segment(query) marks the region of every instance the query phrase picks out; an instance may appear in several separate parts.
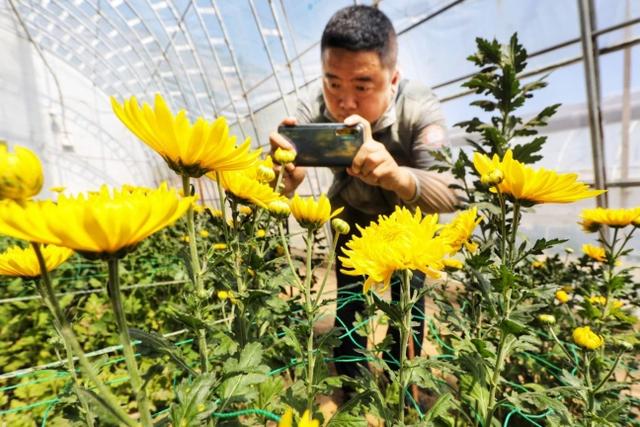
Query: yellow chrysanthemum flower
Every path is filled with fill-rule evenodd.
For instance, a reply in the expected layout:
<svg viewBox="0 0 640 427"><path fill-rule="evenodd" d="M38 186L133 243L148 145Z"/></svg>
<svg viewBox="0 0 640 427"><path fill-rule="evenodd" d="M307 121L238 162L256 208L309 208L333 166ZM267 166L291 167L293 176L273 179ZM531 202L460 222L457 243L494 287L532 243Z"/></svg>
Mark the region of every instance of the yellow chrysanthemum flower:
<svg viewBox="0 0 640 427"><path fill-rule="evenodd" d="M28 199L38 194L42 188L44 179L41 162L34 152L24 147L17 145L14 146L14 152L9 152L5 141L0 141L0 199L6 199L21 200Z"/></svg>
<svg viewBox="0 0 640 427"><path fill-rule="evenodd" d="M582 221L579 223L586 232L595 232L603 225L615 228L623 228L630 225L635 225L634 222L640 220L640 207L625 209L611 209L599 208L588 209L584 209L581 214Z"/></svg>
<svg viewBox="0 0 640 427"><path fill-rule="evenodd" d="M372 286L382 284L381 291L387 290L394 272L404 270L419 270L431 277L439 277L444 265L443 258L452 250L447 241L436 235L440 228L437 215L428 215L424 217L418 208L414 215L406 207L396 207L395 211L389 216L380 216L377 222L373 222L365 228L357 226L361 236L354 236L343 248L344 257L339 257L343 264L342 272L347 275L358 276L363 275L367 277L364 284L364 291L368 292Z"/></svg>
<svg viewBox="0 0 640 427"><path fill-rule="evenodd" d="M239 172L224 172L220 174L220 182L225 190L236 198L249 203L265 208L272 202L278 200L284 200L283 196L278 193L270 186L266 183L262 183L255 178L253 178L243 171ZM209 174L208 177L215 180L216 176L213 174Z"/></svg>
<svg viewBox="0 0 640 427"><path fill-rule="evenodd" d="M464 244L470 252L474 252L478 245L473 244L470 240L473 234L475 227L481 222L482 218L477 215L477 207L472 208L458 213L451 223L445 225L442 229L440 233L441 238L447 242L451 247L451 254L455 254L461 249Z"/></svg>
<svg viewBox="0 0 640 427"><path fill-rule="evenodd" d="M223 250L227 248L227 245L224 243L216 243L212 245L212 249L215 251L219 250Z"/></svg>
<svg viewBox="0 0 640 427"><path fill-rule="evenodd" d="M606 305L607 301L606 297L605 297L601 295L596 295L588 297L588 301L592 304Z"/></svg>
<svg viewBox="0 0 640 427"><path fill-rule="evenodd" d="M49 201L32 201L21 203L6 200L0 208L0 234L6 235L25 240L67 247L87 256L122 256L145 238L176 221L194 201L193 197L180 198L175 190L168 189L163 183L158 189L151 191L145 189L124 191L111 190L104 186L98 192L72 197L61 195L56 203Z"/></svg>
<svg viewBox="0 0 640 427"><path fill-rule="evenodd" d="M199 233L200 237L204 238L208 238L210 234L208 230L203 230L205 229L199 231Z"/></svg>
<svg viewBox="0 0 640 427"><path fill-rule="evenodd" d="M317 201L312 197L300 198L297 192L289 202L292 214L302 227L314 229L318 228L342 212L344 208L340 208L331 212L331 206L328 197L322 193Z"/></svg>
<svg viewBox="0 0 640 427"><path fill-rule="evenodd" d="M41 276L41 270L34 249L30 246L24 249L18 246L13 246L0 254L0 275L30 278L35 278ZM41 246L41 250L45 263L47 271L52 271L66 261L73 253L71 249L50 245Z"/></svg>
<svg viewBox="0 0 640 427"><path fill-rule="evenodd" d="M303 415L299 422L297 427L319 427L319 420L313 420L308 410L306 410ZM293 427L293 412L291 408L288 408L280 419L277 427Z"/></svg>
<svg viewBox="0 0 640 427"><path fill-rule="evenodd" d="M555 294L555 298L562 304L564 304L568 302L571 298L571 296L565 291L561 289L562 290L557 290Z"/></svg>
<svg viewBox="0 0 640 427"><path fill-rule="evenodd" d="M131 132L163 157L171 169L184 176L199 177L209 172L216 171L220 172L245 169L255 163L261 151L251 151L249 138L240 146L236 147L236 136L229 136L229 128L223 116L212 122L206 121L200 116L193 125L183 110L173 115L160 94L155 97L155 108L144 102L141 108L134 96L127 100L121 105L111 96L112 110Z"/></svg>
<svg viewBox="0 0 640 427"><path fill-rule="evenodd" d="M600 262L606 262L606 256L605 249L601 247L589 244L583 244L582 249L584 253L594 260Z"/></svg>
<svg viewBox="0 0 640 427"><path fill-rule="evenodd" d="M582 327L577 327L573 332L572 336L575 343L579 346L589 350L594 350L600 347L605 343L603 337L593 332L589 326L584 326Z"/></svg>
<svg viewBox="0 0 640 427"><path fill-rule="evenodd" d="M514 159L512 151L508 150L502 160L496 155L491 159L487 156L478 152L474 153L473 164L480 175L488 174L497 169L503 171L504 179L496 187L503 193L509 195L514 199L528 205L544 203L569 203L579 200L596 196L605 192L607 190L592 190L584 183L577 181L577 175L572 173L562 174L543 168L535 169ZM494 186L490 191L496 191Z"/></svg>

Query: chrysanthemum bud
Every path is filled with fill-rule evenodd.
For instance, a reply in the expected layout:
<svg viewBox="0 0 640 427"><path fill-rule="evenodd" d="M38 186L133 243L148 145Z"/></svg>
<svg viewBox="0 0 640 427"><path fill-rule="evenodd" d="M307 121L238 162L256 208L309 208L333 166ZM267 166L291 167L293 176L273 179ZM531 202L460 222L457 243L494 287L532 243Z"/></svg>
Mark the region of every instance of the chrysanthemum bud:
<svg viewBox="0 0 640 427"><path fill-rule="evenodd" d="M296 156L296 152L292 150L286 150L281 148L277 148L272 158L278 163L283 165L291 163L295 160Z"/></svg>
<svg viewBox="0 0 640 427"><path fill-rule="evenodd" d="M216 218L222 218L223 214L223 213L221 210L217 209L207 208L207 209L212 216Z"/></svg>
<svg viewBox="0 0 640 427"><path fill-rule="evenodd" d="M572 336L575 344L588 350L593 350L597 349L603 345L604 341L603 337L593 332L589 326L582 326L584 327L579 327L574 330Z"/></svg>
<svg viewBox="0 0 640 427"><path fill-rule="evenodd" d="M553 315L547 314L541 314L537 316L537 318L541 323L545 324L552 325L556 323L556 319Z"/></svg>
<svg viewBox="0 0 640 427"><path fill-rule="evenodd" d="M269 212L274 216L282 218L290 216L291 210L289 204L282 200L276 200L269 203L268 208Z"/></svg>
<svg viewBox="0 0 640 427"><path fill-rule="evenodd" d="M258 229L255 234L256 238L264 238L266 235L266 231L263 229Z"/></svg>
<svg viewBox="0 0 640 427"><path fill-rule="evenodd" d="M249 215L252 213L252 209L248 206L246 206L242 205L241 207L240 205L238 209L239 213L240 213L244 215Z"/></svg>
<svg viewBox="0 0 640 427"><path fill-rule="evenodd" d="M443 263L446 269L453 270L459 270L463 268L463 262L457 259L453 258L445 258L444 260L443 258Z"/></svg>
<svg viewBox="0 0 640 427"><path fill-rule="evenodd" d="M12 199L17 200L28 199L38 194L42 187L44 179L41 162L34 152L24 147L18 146L14 146L14 152L9 152L5 141L0 140L0 199Z"/></svg>
<svg viewBox="0 0 640 427"><path fill-rule="evenodd" d="M334 218L331 222L332 227L335 232L339 234L343 234L345 235L349 233L350 229L350 225L345 221L339 218Z"/></svg>
<svg viewBox="0 0 640 427"><path fill-rule="evenodd" d="M199 234L202 238L206 238L209 237L209 232L206 230L200 230Z"/></svg>
<svg viewBox="0 0 640 427"><path fill-rule="evenodd" d="M555 298L562 304L566 303L567 302L572 298L570 296L566 291L562 290L557 290L555 294Z"/></svg>
<svg viewBox="0 0 640 427"><path fill-rule="evenodd" d="M216 243L212 245L212 249L215 251L219 250L223 250L227 248L227 245L224 243Z"/></svg>
<svg viewBox="0 0 640 427"><path fill-rule="evenodd" d="M575 252L574 251L573 249L569 247L565 247L564 250L567 254L571 254Z"/></svg>
<svg viewBox="0 0 640 427"><path fill-rule="evenodd" d="M504 173L499 169L495 169L487 174L483 174L481 177L481 182L485 185L490 186L494 186L500 183L504 180Z"/></svg>
<svg viewBox="0 0 640 427"><path fill-rule="evenodd" d="M264 165L259 165L257 171L257 177L258 181L265 183L266 183L270 182L274 180L276 176L275 173L272 168L270 168Z"/></svg>

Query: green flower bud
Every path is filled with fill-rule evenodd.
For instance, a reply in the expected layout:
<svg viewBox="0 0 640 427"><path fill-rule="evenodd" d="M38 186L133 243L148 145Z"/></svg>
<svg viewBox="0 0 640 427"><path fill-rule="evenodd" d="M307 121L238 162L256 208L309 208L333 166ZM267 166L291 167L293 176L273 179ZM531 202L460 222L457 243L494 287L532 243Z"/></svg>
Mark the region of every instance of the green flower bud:
<svg viewBox="0 0 640 427"><path fill-rule="evenodd" d="M350 225L345 221L339 218L334 218L331 222L332 227L336 233L341 234L348 234L350 230Z"/></svg>
<svg viewBox="0 0 640 427"><path fill-rule="evenodd" d="M541 314L537 316L537 318L541 323L545 324L552 325L556 323L556 319L553 315L547 314Z"/></svg>

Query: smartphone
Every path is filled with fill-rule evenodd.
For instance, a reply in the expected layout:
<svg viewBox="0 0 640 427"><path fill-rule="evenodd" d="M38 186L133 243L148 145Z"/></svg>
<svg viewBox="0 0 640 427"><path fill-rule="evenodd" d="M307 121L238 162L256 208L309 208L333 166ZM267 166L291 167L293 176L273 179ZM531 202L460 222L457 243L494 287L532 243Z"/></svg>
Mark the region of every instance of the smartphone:
<svg viewBox="0 0 640 427"><path fill-rule="evenodd" d="M289 140L294 146L297 153L295 163L298 166L327 167L349 167L355 155L364 141L364 130L362 125L348 126L338 123L318 123L290 126L280 126L277 132Z"/></svg>

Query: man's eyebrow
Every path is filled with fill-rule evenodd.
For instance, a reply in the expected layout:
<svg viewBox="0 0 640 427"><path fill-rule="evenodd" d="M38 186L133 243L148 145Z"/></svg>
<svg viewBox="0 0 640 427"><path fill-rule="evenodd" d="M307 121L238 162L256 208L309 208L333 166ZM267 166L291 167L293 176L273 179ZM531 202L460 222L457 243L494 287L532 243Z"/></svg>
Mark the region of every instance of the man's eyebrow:
<svg viewBox="0 0 640 427"><path fill-rule="evenodd" d="M351 80L354 80L360 82L369 82L373 81L372 77L368 76L361 76L359 77L355 77L355 78Z"/></svg>
<svg viewBox="0 0 640 427"><path fill-rule="evenodd" d="M339 77L330 73L326 72L325 75L326 78L333 79L339 79Z"/></svg>

